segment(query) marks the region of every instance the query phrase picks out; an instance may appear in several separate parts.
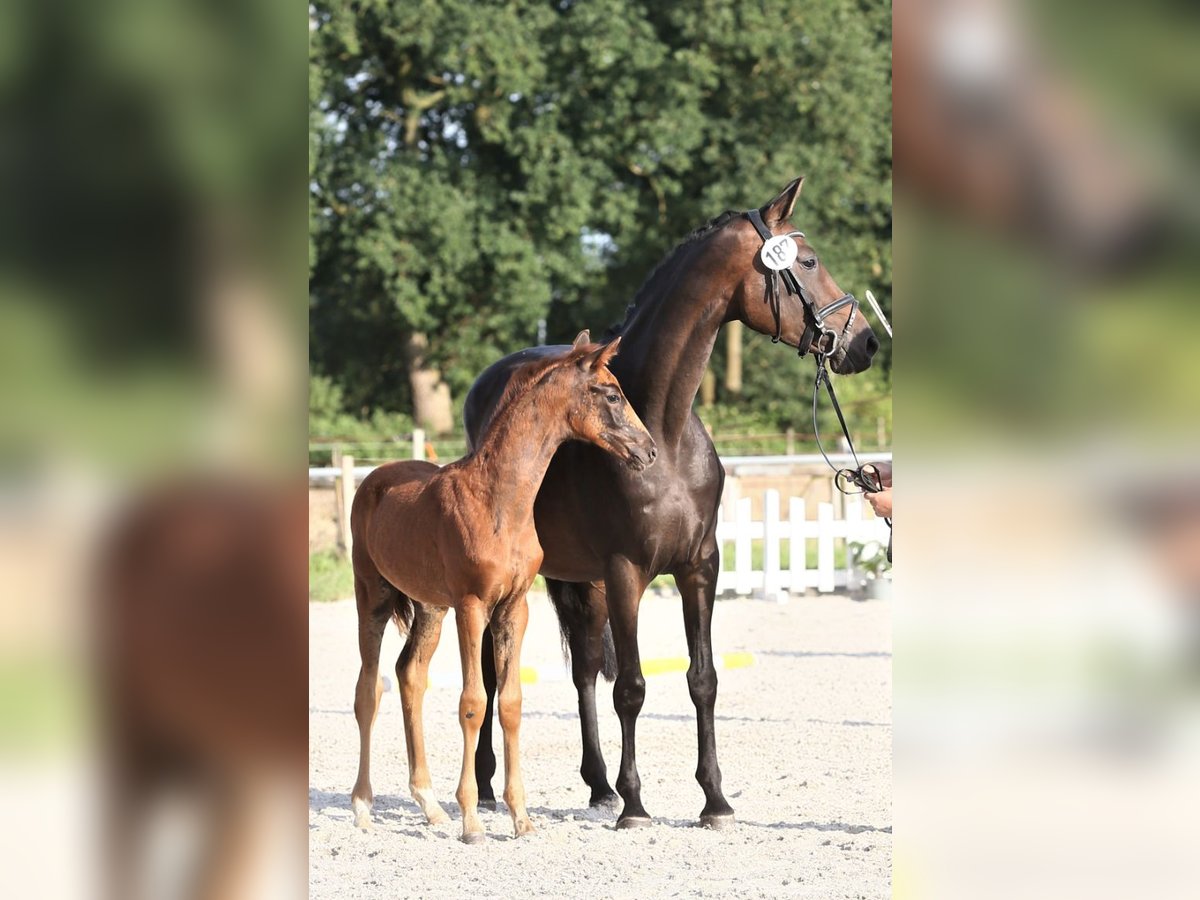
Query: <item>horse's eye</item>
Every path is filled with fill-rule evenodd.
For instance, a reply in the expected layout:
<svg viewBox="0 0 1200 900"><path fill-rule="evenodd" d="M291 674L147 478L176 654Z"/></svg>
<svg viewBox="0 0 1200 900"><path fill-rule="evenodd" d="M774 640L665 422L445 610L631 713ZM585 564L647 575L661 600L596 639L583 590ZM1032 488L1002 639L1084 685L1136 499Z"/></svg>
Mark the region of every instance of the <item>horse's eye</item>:
<svg viewBox="0 0 1200 900"><path fill-rule="evenodd" d="M613 393L609 393L606 397L607 402L611 404L617 404L620 400L619 394Z"/></svg>
<svg viewBox="0 0 1200 900"><path fill-rule="evenodd" d="M803 260L800 264L806 269L811 270L816 268L817 264L817 259L814 257L810 257Z"/></svg>

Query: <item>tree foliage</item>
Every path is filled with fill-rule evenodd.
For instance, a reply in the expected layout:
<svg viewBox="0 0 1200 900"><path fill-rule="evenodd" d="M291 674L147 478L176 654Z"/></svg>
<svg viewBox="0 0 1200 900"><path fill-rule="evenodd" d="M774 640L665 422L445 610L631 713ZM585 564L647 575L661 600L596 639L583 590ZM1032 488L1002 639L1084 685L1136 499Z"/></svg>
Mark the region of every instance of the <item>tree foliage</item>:
<svg viewBox="0 0 1200 900"><path fill-rule="evenodd" d="M723 210L762 204L798 173L809 176L796 219L842 286L858 294L869 286L890 310L890 5L880 0L820 0L807 4L706 0L660 3L613 0L481 2L477 0L321 0L311 5L311 353L314 370L337 382L351 411L408 408L404 338L413 331L428 335L430 356L459 400L480 369L505 353L534 342L538 318L549 320L549 340L568 340L583 326L597 333L616 318L642 279L684 234ZM791 389L773 385L766 344L747 356L747 398L765 406L788 397ZM881 396L887 365L866 379Z"/></svg>

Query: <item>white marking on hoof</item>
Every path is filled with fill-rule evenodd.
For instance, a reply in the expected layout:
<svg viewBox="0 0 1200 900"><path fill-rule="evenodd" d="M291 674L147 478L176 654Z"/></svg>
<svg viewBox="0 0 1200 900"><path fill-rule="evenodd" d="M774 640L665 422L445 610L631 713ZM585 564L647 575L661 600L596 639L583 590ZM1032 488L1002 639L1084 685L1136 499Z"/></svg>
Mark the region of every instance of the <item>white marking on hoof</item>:
<svg viewBox="0 0 1200 900"><path fill-rule="evenodd" d="M443 825L450 821L449 817L437 800L431 788L411 788L412 796L426 817L428 824L433 825Z"/></svg>
<svg viewBox="0 0 1200 900"><path fill-rule="evenodd" d="M371 830L373 826L371 811L372 804L367 800L360 798L352 798L352 807L356 827L365 830Z"/></svg>

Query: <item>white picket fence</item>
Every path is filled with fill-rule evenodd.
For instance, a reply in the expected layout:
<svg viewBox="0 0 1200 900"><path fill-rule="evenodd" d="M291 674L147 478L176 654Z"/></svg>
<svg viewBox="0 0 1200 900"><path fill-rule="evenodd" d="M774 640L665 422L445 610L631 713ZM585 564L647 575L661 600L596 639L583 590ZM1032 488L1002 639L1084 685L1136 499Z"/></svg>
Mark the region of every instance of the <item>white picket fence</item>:
<svg viewBox="0 0 1200 900"><path fill-rule="evenodd" d="M717 536L722 548L722 570L718 579L717 593L756 594L772 599L783 599L790 593L802 593L810 588L824 593L845 589L851 580L851 557L847 551L843 567L835 566L835 539L865 543L876 541L886 547L888 539L888 527L882 519L865 517L862 498L846 497L844 518L836 518L833 503L817 503L816 519L807 519L807 504L802 498L789 498L787 520L780 518L780 492L768 489L763 495L763 520L752 520L752 499L744 496L735 502L732 520L723 505L719 511ZM808 541L816 541L816 568L808 568ZM753 548L755 541L762 542L761 567L754 567ZM725 550L729 543L733 543L733 567L728 571ZM784 541L788 543L788 567L782 565Z"/></svg>

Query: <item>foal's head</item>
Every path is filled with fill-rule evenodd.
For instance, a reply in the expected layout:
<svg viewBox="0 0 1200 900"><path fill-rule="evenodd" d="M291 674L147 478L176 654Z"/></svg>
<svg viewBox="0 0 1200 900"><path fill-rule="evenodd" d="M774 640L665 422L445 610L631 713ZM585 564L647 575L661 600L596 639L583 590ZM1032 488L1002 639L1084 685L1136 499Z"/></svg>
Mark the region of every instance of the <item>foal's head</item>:
<svg viewBox="0 0 1200 900"><path fill-rule="evenodd" d="M621 339L617 338L606 344L590 344L589 332L585 330L578 335L571 349L564 358L562 366L563 376L571 379L566 408L567 422L574 438L592 443L621 458L635 471L642 471L654 462L658 453L655 443L637 414L629 404L617 380L607 367L608 362L616 355Z"/></svg>

